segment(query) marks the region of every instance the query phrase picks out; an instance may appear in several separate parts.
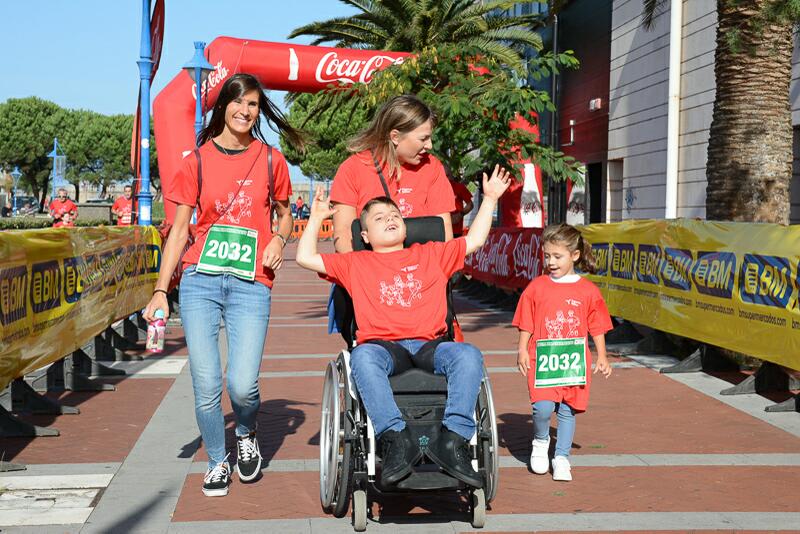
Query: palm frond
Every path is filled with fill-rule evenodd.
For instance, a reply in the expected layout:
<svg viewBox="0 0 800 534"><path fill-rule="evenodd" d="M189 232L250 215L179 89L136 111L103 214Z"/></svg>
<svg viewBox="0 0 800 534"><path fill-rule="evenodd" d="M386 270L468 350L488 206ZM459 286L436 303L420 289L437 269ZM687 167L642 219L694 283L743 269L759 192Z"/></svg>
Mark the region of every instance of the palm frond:
<svg viewBox="0 0 800 534"><path fill-rule="evenodd" d="M655 19L664 12L667 0L643 0L643 5L642 24L645 29L649 30L653 28Z"/></svg>

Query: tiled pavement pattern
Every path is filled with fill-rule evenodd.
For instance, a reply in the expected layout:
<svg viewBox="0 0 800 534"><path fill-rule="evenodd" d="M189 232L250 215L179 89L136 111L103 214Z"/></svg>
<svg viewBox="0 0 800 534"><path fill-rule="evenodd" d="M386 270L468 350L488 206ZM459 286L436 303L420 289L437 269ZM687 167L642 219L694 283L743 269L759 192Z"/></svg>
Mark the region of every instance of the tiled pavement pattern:
<svg viewBox="0 0 800 534"><path fill-rule="evenodd" d="M200 490L206 457L195 426L185 343L179 323L172 323L166 352L143 361L114 364L130 372L112 392L53 395L66 404L80 406L82 414L25 419L61 430L61 437L0 440L1 459L29 465L27 470L0 474L0 532L209 532L353 532L349 519L335 519L322 513L318 500L318 451L321 385L323 368L342 346L338 336L326 336L327 284L288 261L280 274L273 294L271 323L261 371L262 404L259 416L259 441L267 463L260 480L246 485L234 480L228 498L205 498ZM612 358L616 373L608 380L596 380L588 413L579 416L573 452L573 483L559 483L527 471L531 426L525 381L514 371L516 332L510 325L511 315L459 297L456 301L466 338L483 350L491 375L502 447L500 486L483 532L800 532L800 414L766 414L762 408L773 401L756 395L722 397L717 394L730 382L704 374L664 376L653 370L671 360L643 354ZM464 504L453 497L391 499L376 505L367 532L470 532ZM228 444L234 445L229 414ZM295 255L293 245L286 250L289 260Z"/></svg>

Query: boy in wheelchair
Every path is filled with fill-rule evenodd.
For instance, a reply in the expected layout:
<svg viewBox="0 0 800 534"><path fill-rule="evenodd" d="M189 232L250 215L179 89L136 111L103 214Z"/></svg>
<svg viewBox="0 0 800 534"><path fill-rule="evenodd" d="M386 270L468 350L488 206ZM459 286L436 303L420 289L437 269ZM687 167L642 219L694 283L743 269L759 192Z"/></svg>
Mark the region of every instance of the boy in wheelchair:
<svg viewBox="0 0 800 534"><path fill-rule="evenodd" d="M482 354L471 344L450 342L446 336L446 290L449 277L463 267L465 257L481 247L487 239L497 201L510 185L510 174L496 166L490 178L483 174L483 201L467 236L445 242L431 242L404 248L406 225L396 204L388 197L379 197L367 202L359 217L363 241L373 249L342 254L318 254L317 249L318 233L323 220L335 213L320 187L316 191L307 226L299 242L296 258L297 263L344 287L352 297L358 329L356 346L351 354L352 377L379 440L382 461L381 484L387 486L398 483L412 472L413 466L422 459L423 453L412 437L394 400L388 377L411 366L426 368L447 378L447 401L440 435L427 445L426 455L447 473L468 485L480 488L484 483L470 463L469 441L475 432L474 411L482 376Z"/></svg>

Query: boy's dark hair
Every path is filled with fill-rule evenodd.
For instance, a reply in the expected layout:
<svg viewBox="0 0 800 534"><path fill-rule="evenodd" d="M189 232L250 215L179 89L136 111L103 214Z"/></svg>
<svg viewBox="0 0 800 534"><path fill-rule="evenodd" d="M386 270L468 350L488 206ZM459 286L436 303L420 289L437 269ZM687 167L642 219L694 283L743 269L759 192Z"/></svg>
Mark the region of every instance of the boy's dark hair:
<svg viewBox="0 0 800 534"><path fill-rule="evenodd" d="M371 208L376 205L389 205L395 208L400 211L397 205L390 197L384 196L380 196L372 199L367 202L362 209L359 218L360 225L362 230L366 230L366 224L367 216Z"/></svg>
<svg viewBox="0 0 800 534"><path fill-rule="evenodd" d="M581 270L588 273L594 273L596 270L596 263L592 252L591 245L588 241L584 240L581 232L571 225L563 223L546 227L542 234L541 243L551 243L564 245L570 252L579 251L581 255L575 265Z"/></svg>

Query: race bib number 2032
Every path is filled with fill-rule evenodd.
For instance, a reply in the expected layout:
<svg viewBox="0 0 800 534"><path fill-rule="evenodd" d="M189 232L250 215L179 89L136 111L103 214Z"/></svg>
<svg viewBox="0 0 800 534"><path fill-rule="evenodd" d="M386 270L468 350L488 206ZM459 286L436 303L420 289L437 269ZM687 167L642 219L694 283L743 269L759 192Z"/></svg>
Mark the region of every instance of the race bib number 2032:
<svg viewBox="0 0 800 534"><path fill-rule="evenodd" d="M536 354L534 382L534 387L539 388L586 385L586 357L585 352L586 338L571 338L569 339L557 339L539 340L536 344Z"/></svg>

